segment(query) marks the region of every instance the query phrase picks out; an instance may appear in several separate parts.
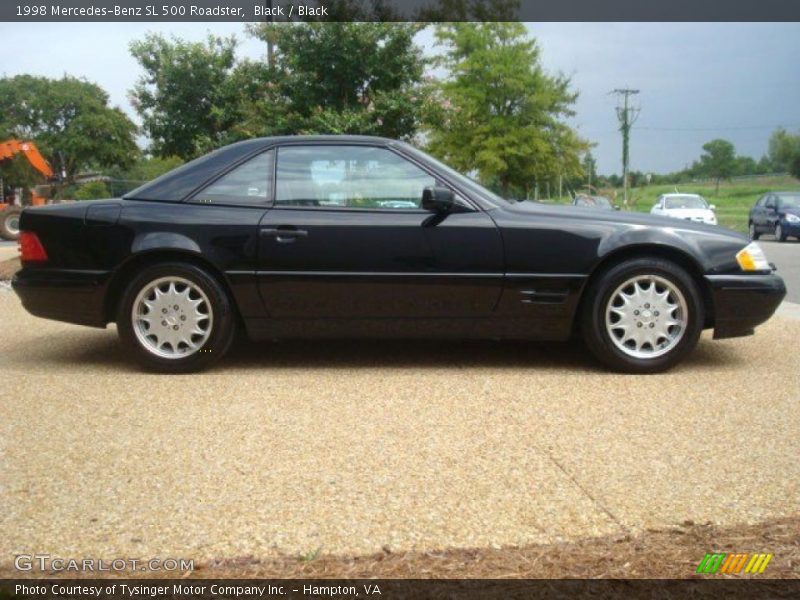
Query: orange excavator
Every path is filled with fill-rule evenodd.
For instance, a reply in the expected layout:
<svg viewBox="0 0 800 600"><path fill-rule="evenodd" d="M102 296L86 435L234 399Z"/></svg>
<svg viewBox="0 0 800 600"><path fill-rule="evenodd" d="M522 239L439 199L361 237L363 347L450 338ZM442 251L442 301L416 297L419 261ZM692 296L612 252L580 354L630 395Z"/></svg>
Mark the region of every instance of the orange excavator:
<svg viewBox="0 0 800 600"><path fill-rule="evenodd" d="M53 179L55 174L49 164L41 154L33 142L11 139L0 142L0 163L12 159L18 155L24 156L33 168L48 180ZM22 209L22 198L17 198L12 187L10 193L6 194L7 189L0 177L0 237L9 240L16 240L19 236L19 220ZM45 204L47 200L34 189L31 193L31 199L30 204L35 206Z"/></svg>

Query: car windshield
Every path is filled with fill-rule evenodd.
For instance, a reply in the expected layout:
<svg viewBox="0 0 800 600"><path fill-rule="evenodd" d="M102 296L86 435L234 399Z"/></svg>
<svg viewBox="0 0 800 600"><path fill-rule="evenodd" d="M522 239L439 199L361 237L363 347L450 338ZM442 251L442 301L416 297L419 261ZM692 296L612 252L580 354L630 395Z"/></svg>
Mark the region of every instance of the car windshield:
<svg viewBox="0 0 800 600"><path fill-rule="evenodd" d="M702 197L693 195L685 195L680 196L671 196L665 199L665 209L704 209L709 207L706 202Z"/></svg>
<svg viewBox="0 0 800 600"><path fill-rule="evenodd" d="M487 189L476 181L460 173L439 160L429 155L406 143L402 143L402 147L410 153L424 160L434 164L460 185L490 202L497 205L507 205L512 203Z"/></svg>
<svg viewBox="0 0 800 600"><path fill-rule="evenodd" d="M783 208L800 208L800 194L792 195L779 195L780 206Z"/></svg>

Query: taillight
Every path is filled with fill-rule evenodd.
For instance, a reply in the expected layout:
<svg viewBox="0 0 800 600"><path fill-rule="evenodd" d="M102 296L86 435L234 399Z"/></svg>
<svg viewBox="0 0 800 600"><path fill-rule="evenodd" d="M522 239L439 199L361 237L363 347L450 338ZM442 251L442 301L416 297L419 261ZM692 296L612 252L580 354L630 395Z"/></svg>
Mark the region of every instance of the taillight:
<svg viewBox="0 0 800 600"><path fill-rule="evenodd" d="M47 254L41 242L35 233L27 231L21 231L19 239L19 244L22 263L31 262L46 262L48 258Z"/></svg>

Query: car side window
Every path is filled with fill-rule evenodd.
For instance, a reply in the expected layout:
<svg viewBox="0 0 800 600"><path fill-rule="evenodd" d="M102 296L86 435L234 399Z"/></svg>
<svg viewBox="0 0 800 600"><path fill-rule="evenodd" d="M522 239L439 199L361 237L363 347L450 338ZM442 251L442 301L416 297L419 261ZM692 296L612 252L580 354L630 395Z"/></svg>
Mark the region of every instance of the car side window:
<svg viewBox="0 0 800 600"><path fill-rule="evenodd" d="M271 195L275 150L270 150L250 159L246 162L238 166L193 196L192 202L215 204L255 205L266 205Z"/></svg>
<svg viewBox="0 0 800 600"><path fill-rule="evenodd" d="M775 208L775 197L773 196L768 196L765 205L768 208Z"/></svg>
<svg viewBox="0 0 800 600"><path fill-rule="evenodd" d="M365 146L306 145L282 147L278 150L275 205L287 207L356 208L386 210L416 210L420 208L423 188L436 185L436 179L414 164L387 149Z"/></svg>

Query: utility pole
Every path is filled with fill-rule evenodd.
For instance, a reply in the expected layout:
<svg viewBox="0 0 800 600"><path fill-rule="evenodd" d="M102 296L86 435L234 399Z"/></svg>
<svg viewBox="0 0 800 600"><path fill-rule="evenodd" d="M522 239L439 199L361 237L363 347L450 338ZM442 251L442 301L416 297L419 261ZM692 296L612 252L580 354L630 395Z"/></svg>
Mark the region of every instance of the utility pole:
<svg viewBox="0 0 800 600"><path fill-rule="evenodd" d="M629 159L629 143L630 129L638 117L640 111L639 107L631 107L629 100L632 95L639 94L639 89L622 88L613 90L612 93L623 98L622 105L616 107L617 116L620 123L620 129L623 139L622 161L623 171L623 203L627 208L628 202L628 181Z"/></svg>
<svg viewBox="0 0 800 600"><path fill-rule="evenodd" d="M274 45L272 39L273 31L271 26L274 22L273 9L273 0L268 0L267 6L268 12L267 22L270 23L270 28L267 33L267 66L271 69L274 65Z"/></svg>

